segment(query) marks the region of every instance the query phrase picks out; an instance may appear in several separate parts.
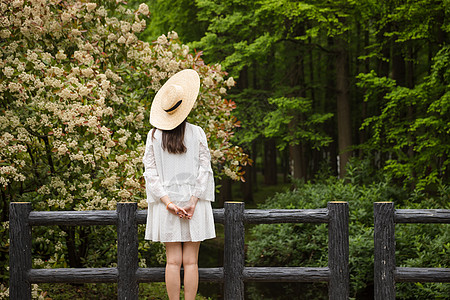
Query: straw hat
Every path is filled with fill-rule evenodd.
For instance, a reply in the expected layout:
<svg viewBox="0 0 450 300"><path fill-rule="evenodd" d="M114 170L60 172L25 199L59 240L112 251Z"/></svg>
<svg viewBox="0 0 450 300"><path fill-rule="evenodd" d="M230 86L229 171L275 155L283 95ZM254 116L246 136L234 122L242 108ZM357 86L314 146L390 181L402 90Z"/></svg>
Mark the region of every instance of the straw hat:
<svg viewBox="0 0 450 300"><path fill-rule="evenodd" d="M172 76L160 89L157 93L152 103L150 114L150 123L155 127L162 130L172 130L184 121L193 107L199 92L200 84L200 79L198 74L195 70L187 69L179 72Z"/></svg>

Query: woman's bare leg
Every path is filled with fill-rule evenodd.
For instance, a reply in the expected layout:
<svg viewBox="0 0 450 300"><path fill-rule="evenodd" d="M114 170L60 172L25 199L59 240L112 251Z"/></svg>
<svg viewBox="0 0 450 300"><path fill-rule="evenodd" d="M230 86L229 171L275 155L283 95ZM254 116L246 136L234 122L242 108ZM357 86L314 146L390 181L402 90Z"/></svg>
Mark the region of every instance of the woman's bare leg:
<svg viewBox="0 0 450 300"><path fill-rule="evenodd" d="M165 279L168 296L170 300L179 300L180 296L180 287L181 283L180 278L180 272L181 266L183 259L183 253L182 244L179 242L169 242L165 243L166 251L166 261L167 259L165 274Z"/></svg>
<svg viewBox="0 0 450 300"><path fill-rule="evenodd" d="M184 279L184 288L185 300L194 300L197 293L198 285L198 257L200 242L183 242L183 257Z"/></svg>

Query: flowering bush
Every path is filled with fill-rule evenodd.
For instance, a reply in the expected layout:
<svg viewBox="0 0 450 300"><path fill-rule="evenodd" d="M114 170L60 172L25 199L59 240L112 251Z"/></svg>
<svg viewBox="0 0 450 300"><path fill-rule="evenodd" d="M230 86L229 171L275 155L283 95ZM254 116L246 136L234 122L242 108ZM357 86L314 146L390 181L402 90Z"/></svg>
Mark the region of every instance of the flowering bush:
<svg viewBox="0 0 450 300"><path fill-rule="evenodd" d="M2 104L2 113L0 117L0 184L12 200L34 200L38 209L55 208L80 210L113 208L118 200L134 200L145 206L141 161L145 138L150 126L147 120L151 99L168 77L185 68L192 68L198 71L203 82L197 104L190 118L205 129L209 140L214 164L218 171L237 180L241 178L240 166L247 163L247 156L230 142L234 128L239 125L231 114L235 103L223 99L228 88L234 85L233 78L224 79L226 74L219 65L206 65L200 57L200 53L192 54L188 47L180 43L175 32L160 36L153 44L140 41L136 35L145 28L149 9L144 3L135 11L126 8L120 1L98 2L42 0L14 0L2 2L0 6L1 43L0 62L0 100Z"/></svg>
<svg viewBox="0 0 450 300"><path fill-rule="evenodd" d="M156 92L169 77L182 69L191 68L198 72L202 81L201 90L196 106L190 116L190 121L203 127L208 137L217 176L228 176L236 180L242 179L241 167L249 161L242 149L229 143L234 131L239 124L230 112L235 108L234 103L223 98L234 83L233 77L227 78L220 65L206 65L201 58L201 52L193 53L188 46L181 44L175 32L163 35L151 44L138 39L137 34L145 29L149 10L145 3L133 12L120 0L90 2L73 0L3 0L0 5L0 194L4 219L8 201L30 201L36 210L62 209L71 210L114 209L117 201L137 201L140 207L146 207L142 162L145 138L150 128L148 119L151 102ZM55 240L56 246L47 252L55 253L54 261L58 261L57 253L61 245ZM60 234L56 239L64 241L65 234ZM2 241L6 233L1 230ZM3 241L1 247L8 247Z"/></svg>

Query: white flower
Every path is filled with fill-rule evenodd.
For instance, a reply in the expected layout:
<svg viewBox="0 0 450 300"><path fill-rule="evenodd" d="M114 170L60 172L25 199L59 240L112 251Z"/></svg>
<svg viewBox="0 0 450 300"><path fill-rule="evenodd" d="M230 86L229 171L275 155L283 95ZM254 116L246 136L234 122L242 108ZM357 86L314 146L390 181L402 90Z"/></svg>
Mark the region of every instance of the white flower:
<svg viewBox="0 0 450 300"><path fill-rule="evenodd" d="M63 60L67 58L67 56L64 52L64 50L59 50L57 54L55 55L56 59L61 60Z"/></svg>
<svg viewBox="0 0 450 300"><path fill-rule="evenodd" d="M9 78L14 74L14 69L11 67L5 67L3 70L3 72L5 75L6 76Z"/></svg>
<svg viewBox="0 0 450 300"><path fill-rule="evenodd" d="M209 77L208 77L204 79L203 83L208 87L212 86L214 84L213 80Z"/></svg>
<svg viewBox="0 0 450 300"><path fill-rule="evenodd" d="M78 94L79 92L79 95L83 97L88 95L91 91L90 89L85 86L81 86L79 89Z"/></svg>
<svg viewBox="0 0 450 300"><path fill-rule="evenodd" d="M97 4L95 3L88 3L87 2L86 7L88 11L93 11L97 6Z"/></svg>
<svg viewBox="0 0 450 300"><path fill-rule="evenodd" d="M123 189L119 191L118 196L119 196L124 199L129 198L131 195L131 193L126 190Z"/></svg>
<svg viewBox="0 0 450 300"><path fill-rule="evenodd" d="M133 23L132 27L132 31L135 32L140 32L142 30L142 26L141 26L140 22L137 22Z"/></svg>
<svg viewBox="0 0 450 300"><path fill-rule="evenodd" d="M131 27L130 23L129 23L125 21L122 21L120 22L121 28L122 33L126 33L130 31Z"/></svg>
<svg viewBox="0 0 450 300"><path fill-rule="evenodd" d="M127 160L127 154L122 154L124 155L118 155L116 156L116 160L119 164L122 163Z"/></svg>
<svg viewBox="0 0 450 300"><path fill-rule="evenodd" d="M76 28L71 30L71 35L75 36L79 36L81 35L81 31Z"/></svg>
<svg viewBox="0 0 450 300"><path fill-rule="evenodd" d="M220 150L214 150L213 155L214 157L218 158L222 156L222 154Z"/></svg>
<svg viewBox="0 0 450 300"><path fill-rule="evenodd" d="M9 90L12 92L18 92L23 88L21 84L20 83L10 82L8 86Z"/></svg>
<svg viewBox="0 0 450 300"><path fill-rule="evenodd" d="M178 39L178 35L177 32L173 31L172 31L168 33L168 38L171 39Z"/></svg>
<svg viewBox="0 0 450 300"><path fill-rule="evenodd" d="M24 1L22 0L14 0L13 4L12 4L14 8L16 8L22 6L23 6Z"/></svg>
<svg viewBox="0 0 450 300"><path fill-rule="evenodd" d="M227 88L221 87L219 91L219 93L224 94L225 94L227 90L225 89Z"/></svg>
<svg viewBox="0 0 450 300"><path fill-rule="evenodd" d="M149 13L149 9L147 5L148 4L143 3L142 2L139 6L138 12L141 14L146 15L150 14Z"/></svg>
<svg viewBox="0 0 450 300"><path fill-rule="evenodd" d="M119 178L115 175L112 176L107 178L106 178L101 181L101 185L108 188L113 187L115 185Z"/></svg>
<svg viewBox="0 0 450 300"><path fill-rule="evenodd" d="M234 81L233 77L229 77L227 81L226 80L226 85L229 87L231 87L235 85L235 81Z"/></svg>
<svg viewBox="0 0 450 300"><path fill-rule="evenodd" d="M183 56L187 56L187 55L189 52L189 46L185 45L182 45L182 54Z"/></svg>
<svg viewBox="0 0 450 300"><path fill-rule="evenodd" d="M69 13L65 12L64 11L61 15L61 19L64 23L68 22L71 18L71 15Z"/></svg>
<svg viewBox="0 0 450 300"><path fill-rule="evenodd" d="M125 37L123 36L122 36L116 41L120 44L124 44L126 41Z"/></svg>
<svg viewBox="0 0 450 300"><path fill-rule="evenodd" d="M4 39L9 38L11 34L10 30L6 29L2 30L0 32L0 38Z"/></svg>
<svg viewBox="0 0 450 300"><path fill-rule="evenodd" d="M158 37L156 42L159 44L166 44L168 41L167 42L167 38L164 34Z"/></svg>
<svg viewBox="0 0 450 300"><path fill-rule="evenodd" d="M91 76L95 73L94 72L91 68L84 68L86 69L82 69L81 72L83 75L84 76L88 78L93 77Z"/></svg>
<svg viewBox="0 0 450 300"><path fill-rule="evenodd" d="M116 35L115 35L112 33L110 33L107 38L108 38L109 41L114 41L116 39Z"/></svg>
<svg viewBox="0 0 450 300"><path fill-rule="evenodd" d="M101 17L106 17L107 15L107 10L102 6L101 6L97 9L96 14Z"/></svg>

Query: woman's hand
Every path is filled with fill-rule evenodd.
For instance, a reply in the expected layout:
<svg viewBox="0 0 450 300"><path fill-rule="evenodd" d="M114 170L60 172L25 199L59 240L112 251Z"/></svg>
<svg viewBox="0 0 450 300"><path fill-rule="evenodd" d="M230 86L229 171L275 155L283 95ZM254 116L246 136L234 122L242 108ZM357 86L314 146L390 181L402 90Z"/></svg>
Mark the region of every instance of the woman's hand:
<svg viewBox="0 0 450 300"><path fill-rule="evenodd" d="M187 219L188 217L188 213L182 208L178 206L171 202L169 196L166 195L161 198L161 201L166 205L166 209L171 213L181 218Z"/></svg>
<svg viewBox="0 0 450 300"><path fill-rule="evenodd" d="M189 216L188 212L184 209L178 206L171 202L170 202L167 208L171 213L181 218L187 219L191 219L187 216Z"/></svg>
<svg viewBox="0 0 450 300"><path fill-rule="evenodd" d="M187 215L187 219L191 219L192 218L195 211L195 208L198 201L198 198L194 196L191 196L190 200L188 205L184 207L184 211L186 211Z"/></svg>

